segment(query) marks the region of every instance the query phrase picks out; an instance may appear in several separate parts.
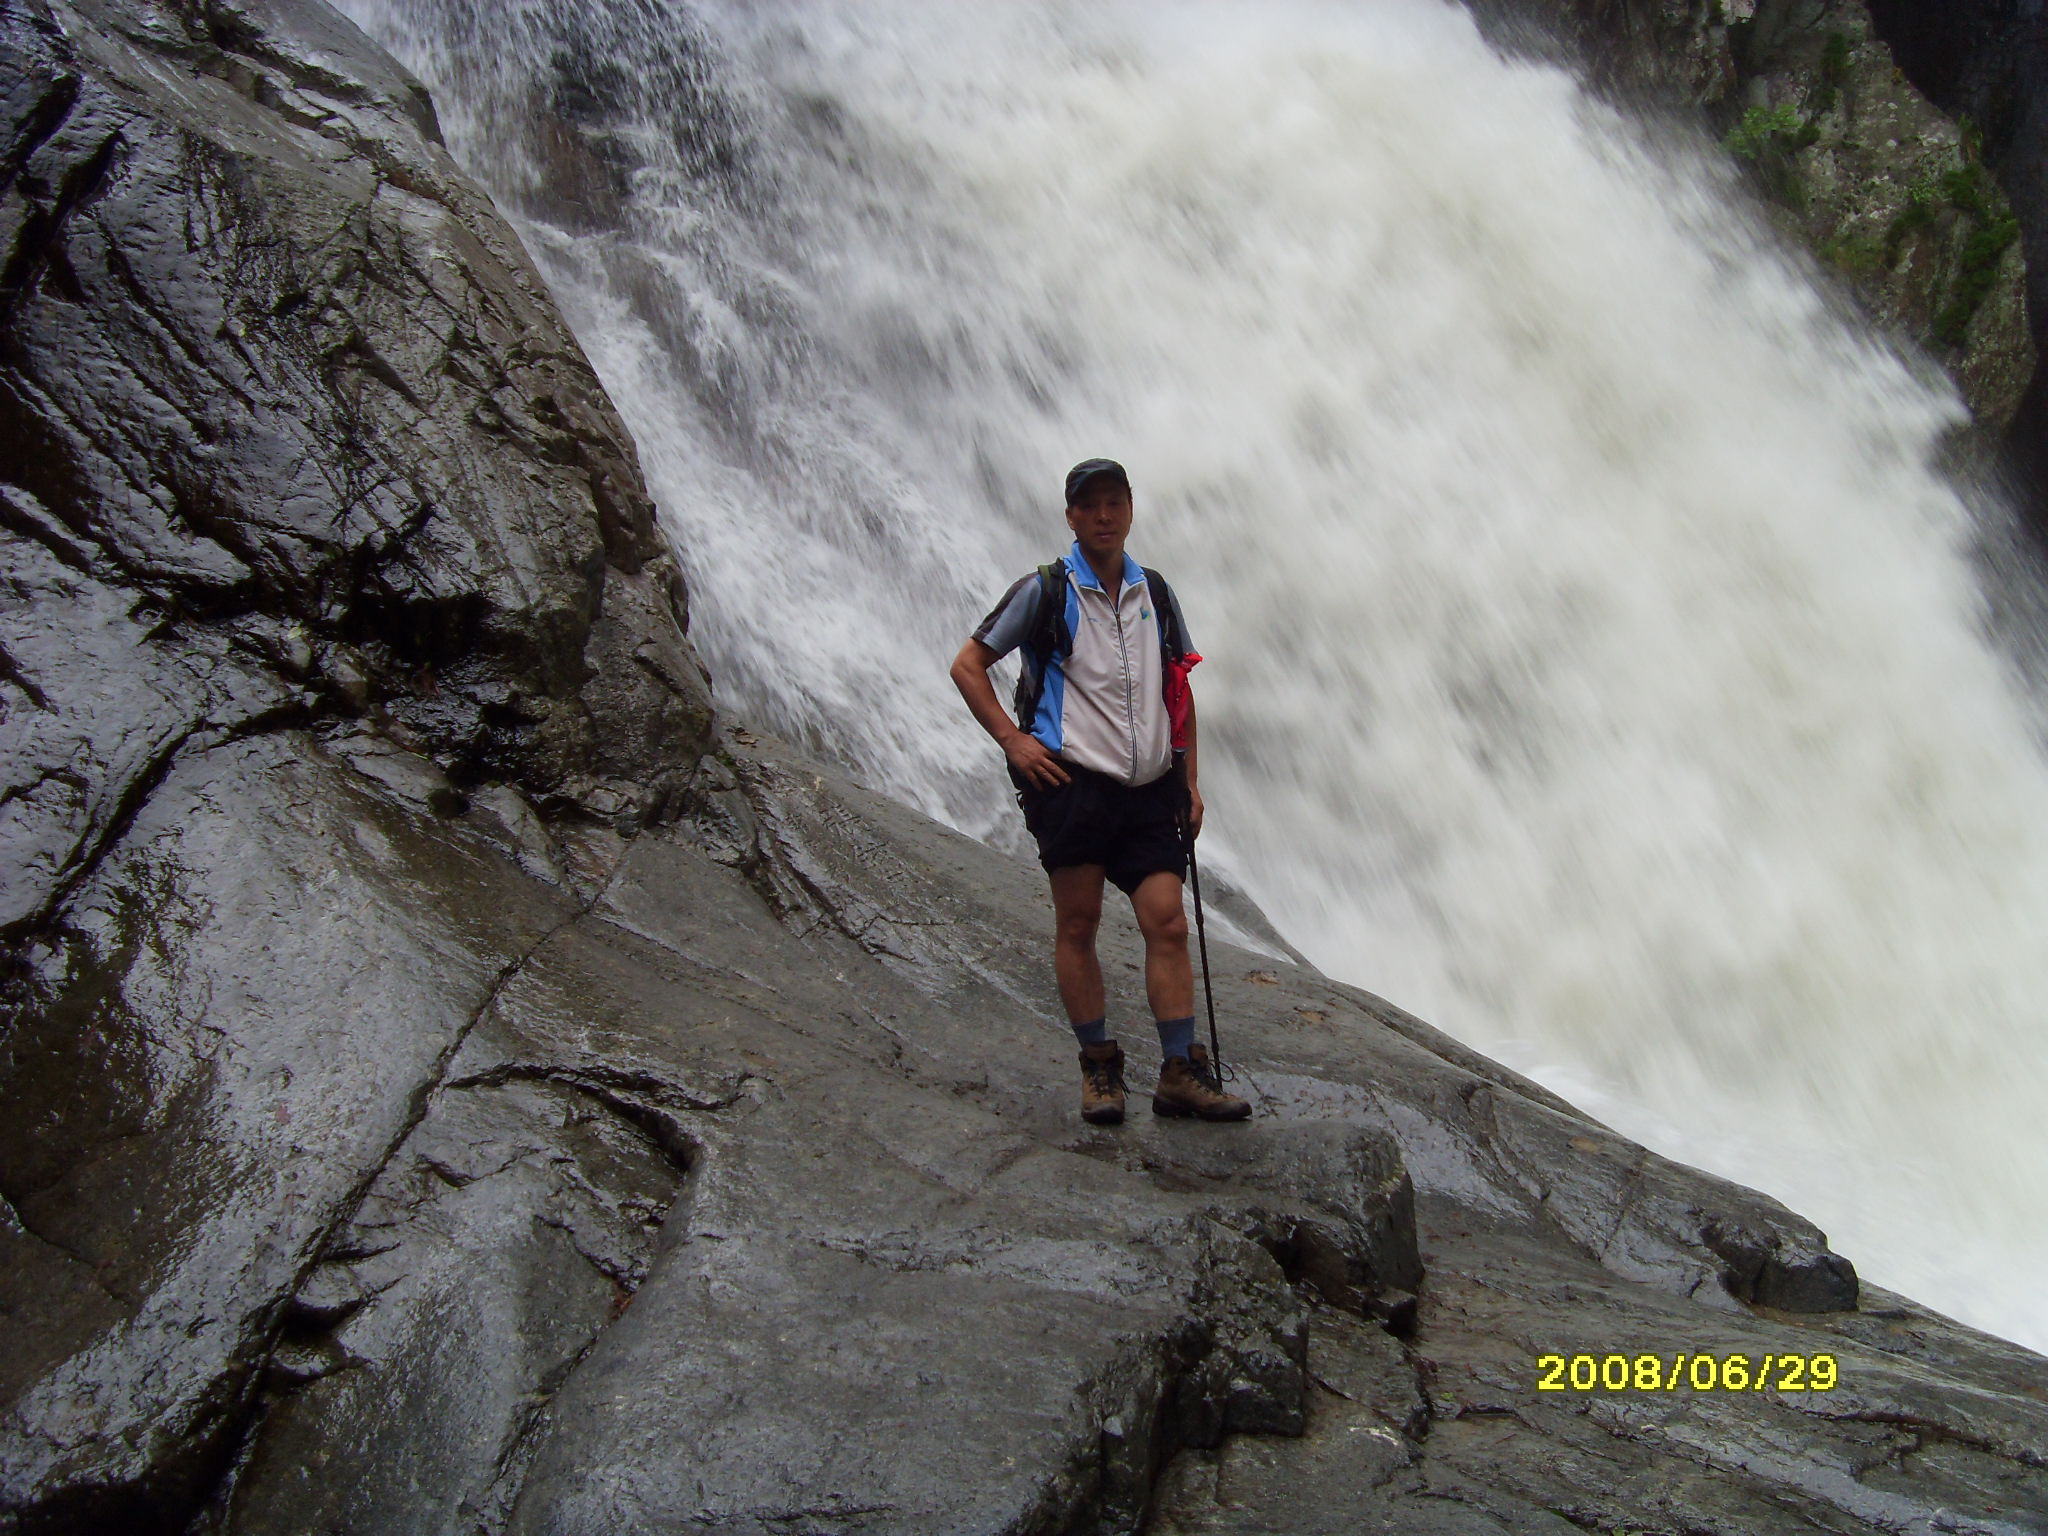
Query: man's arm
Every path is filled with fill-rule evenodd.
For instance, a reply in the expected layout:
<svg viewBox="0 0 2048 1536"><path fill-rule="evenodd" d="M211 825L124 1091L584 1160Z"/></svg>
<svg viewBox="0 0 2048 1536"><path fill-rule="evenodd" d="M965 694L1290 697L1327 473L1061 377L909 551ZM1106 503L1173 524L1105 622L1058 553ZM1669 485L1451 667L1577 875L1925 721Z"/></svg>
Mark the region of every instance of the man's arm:
<svg viewBox="0 0 2048 1536"><path fill-rule="evenodd" d="M1070 781L1070 774L1036 737L1019 728L1000 703L987 671L999 658L999 653L978 639L968 639L951 665L950 675L977 722L999 744L1008 759L1029 782L1048 790Z"/></svg>
<svg viewBox="0 0 2048 1536"><path fill-rule="evenodd" d="M1186 782L1190 798L1189 820L1191 834L1198 836L1202 825L1204 806L1197 784L1197 716L1193 695L1190 689L1186 718L1186 747L1183 759Z"/></svg>

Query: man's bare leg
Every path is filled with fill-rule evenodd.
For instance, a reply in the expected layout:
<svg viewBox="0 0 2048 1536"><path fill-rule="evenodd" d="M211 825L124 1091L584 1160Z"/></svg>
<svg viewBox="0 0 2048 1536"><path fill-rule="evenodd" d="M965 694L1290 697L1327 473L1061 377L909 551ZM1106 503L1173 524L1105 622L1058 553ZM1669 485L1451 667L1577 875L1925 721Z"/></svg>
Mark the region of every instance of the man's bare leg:
<svg viewBox="0 0 2048 1536"><path fill-rule="evenodd" d="M1106 1017L1105 991L1096 947L1096 937L1101 914L1105 868L1100 865L1064 866L1049 872L1056 922L1054 962L1058 991L1070 1023L1081 1024Z"/></svg>
<svg viewBox="0 0 2048 1536"><path fill-rule="evenodd" d="M1105 995L1096 945L1105 875L1103 865L1059 867L1050 873L1056 918L1055 969L1060 996L1081 1047L1083 1083L1082 1118L1094 1124L1113 1125L1123 1122L1125 1098L1122 1049L1106 1032Z"/></svg>
<svg viewBox="0 0 2048 1536"><path fill-rule="evenodd" d="M1133 907L1146 943L1147 990L1160 1034L1163 1069L1151 1103L1155 1114L1228 1121L1247 1119L1252 1111L1246 1100L1221 1092L1204 1047L1195 1041L1194 994L1180 877L1164 870L1146 877L1132 894Z"/></svg>
<svg viewBox="0 0 2048 1536"><path fill-rule="evenodd" d="M1146 945L1146 992L1156 1020L1173 1020L1193 1016L1194 992L1188 945L1188 925L1184 909L1182 879L1168 871L1160 871L1146 877L1131 895L1133 909Z"/></svg>

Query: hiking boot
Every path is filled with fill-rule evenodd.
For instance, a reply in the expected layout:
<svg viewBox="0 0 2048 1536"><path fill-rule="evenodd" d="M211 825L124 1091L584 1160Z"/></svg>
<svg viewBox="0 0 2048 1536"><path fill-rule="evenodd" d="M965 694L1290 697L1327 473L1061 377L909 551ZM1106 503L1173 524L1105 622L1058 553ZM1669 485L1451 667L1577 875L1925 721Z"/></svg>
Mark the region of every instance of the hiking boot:
<svg viewBox="0 0 2048 1536"><path fill-rule="evenodd" d="M1102 1044L1084 1046L1079 1054L1083 1073L1082 1118L1091 1124L1112 1125L1123 1123L1125 1113L1124 1056L1120 1046L1113 1040Z"/></svg>
<svg viewBox="0 0 2048 1536"><path fill-rule="evenodd" d="M1219 1121L1234 1121L1249 1118L1252 1109L1246 1100L1222 1092L1210 1065L1206 1048L1196 1043L1188 1058L1168 1057L1163 1063L1158 1084L1151 1101L1155 1115Z"/></svg>

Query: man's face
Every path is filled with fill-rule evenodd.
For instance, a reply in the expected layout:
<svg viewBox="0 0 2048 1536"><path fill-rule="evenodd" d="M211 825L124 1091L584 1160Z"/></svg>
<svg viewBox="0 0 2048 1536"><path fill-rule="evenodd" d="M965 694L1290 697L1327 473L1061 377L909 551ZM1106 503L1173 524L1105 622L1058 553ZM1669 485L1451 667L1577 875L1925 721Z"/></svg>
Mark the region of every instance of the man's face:
<svg viewBox="0 0 2048 1536"><path fill-rule="evenodd" d="M1084 484L1075 502L1066 509L1067 521L1086 555L1097 558L1121 554L1132 521L1133 505L1129 490L1106 475Z"/></svg>

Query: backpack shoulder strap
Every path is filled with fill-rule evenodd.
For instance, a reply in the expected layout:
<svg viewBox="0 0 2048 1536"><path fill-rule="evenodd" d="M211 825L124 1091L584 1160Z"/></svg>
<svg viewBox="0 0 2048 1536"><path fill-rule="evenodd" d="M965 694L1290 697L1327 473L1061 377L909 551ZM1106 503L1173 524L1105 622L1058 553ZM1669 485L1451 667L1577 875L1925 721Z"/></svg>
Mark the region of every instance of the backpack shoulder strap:
<svg viewBox="0 0 2048 1536"><path fill-rule="evenodd" d="M1071 636L1066 633L1064 561L1055 560L1038 567L1038 604L1028 642L1041 670L1049 659L1058 652L1071 649Z"/></svg>
<svg viewBox="0 0 2048 1536"><path fill-rule="evenodd" d="M1022 648L1026 654L1020 671L1013 703L1019 727L1030 731L1044 685L1047 670L1053 656L1070 652L1073 645L1065 615L1066 576L1064 560L1054 560L1038 567L1036 603L1031 625Z"/></svg>
<svg viewBox="0 0 2048 1536"><path fill-rule="evenodd" d="M1169 658L1178 659L1188 654L1186 630L1176 595L1161 574L1153 568L1141 568L1151 591L1155 606L1162 620L1160 632L1163 651Z"/></svg>

